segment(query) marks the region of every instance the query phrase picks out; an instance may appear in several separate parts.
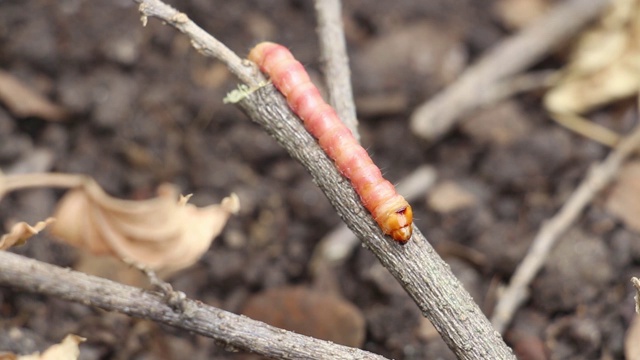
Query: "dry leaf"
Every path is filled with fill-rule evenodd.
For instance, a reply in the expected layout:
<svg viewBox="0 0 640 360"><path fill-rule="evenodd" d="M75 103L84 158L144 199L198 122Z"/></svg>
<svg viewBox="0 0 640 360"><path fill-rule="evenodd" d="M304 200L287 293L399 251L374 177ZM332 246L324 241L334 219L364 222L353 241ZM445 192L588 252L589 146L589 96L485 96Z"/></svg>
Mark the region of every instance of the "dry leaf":
<svg viewBox="0 0 640 360"><path fill-rule="evenodd" d="M638 92L640 82L640 0L616 0L611 9L599 22L595 27L584 34L578 43L563 77L555 87L548 92L544 99L545 107L553 113L563 113L576 114L583 113L602 105L621 99L629 97Z"/></svg>
<svg viewBox="0 0 640 360"><path fill-rule="evenodd" d="M19 356L17 360L76 360L79 356L79 349L78 345L86 340L86 339L76 335L68 334L59 345L57 344L50 347L42 354L37 353L24 356Z"/></svg>
<svg viewBox="0 0 640 360"><path fill-rule="evenodd" d="M447 214L459 210L472 207L477 204L478 200L475 195L458 184L452 181L445 181L445 182L438 184L429 194L427 201L430 207L437 212Z"/></svg>
<svg viewBox="0 0 640 360"><path fill-rule="evenodd" d="M625 348L625 358L628 360L640 360L640 315L636 314L633 319L629 328L626 333L624 350Z"/></svg>
<svg viewBox="0 0 640 360"><path fill-rule="evenodd" d="M0 99L14 115L21 117L35 116L46 120L55 121L63 120L67 117L67 113L65 109L51 102L41 95L26 86L13 76L6 72L0 70Z"/></svg>
<svg viewBox="0 0 640 360"><path fill-rule="evenodd" d="M24 244L29 238L43 230L46 226L55 221L55 218L50 218L39 222L34 226L29 226L26 222L22 222L16 223L8 234L3 235L0 239L0 250L5 250L12 246L18 246Z"/></svg>
<svg viewBox="0 0 640 360"><path fill-rule="evenodd" d="M214 237L220 233L229 216L239 211L239 202L235 193L223 200L221 204L200 208L186 203L186 199L178 199L178 191L174 185L163 185L158 188L158 198L140 201L120 200L109 196L93 181L88 181L84 186L70 191L61 200L56 211L57 222L51 229L52 233L69 243L88 250L95 254L107 254L141 264L164 273L171 273L187 267L195 263L208 248Z"/></svg>
<svg viewBox="0 0 640 360"><path fill-rule="evenodd" d="M618 179L611 192L606 202L605 207L608 211L623 221L625 225L634 230L640 232L640 217L637 215L640 214L640 161L635 161L627 163L621 170Z"/></svg>
<svg viewBox="0 0 640 360"><path fill-rule="evenodd" d="M494 8L498 16L506 26L512 29L521 29L532 23L539 18L549 9L551 5L549 0L500 0L495 3Z"/></svg>

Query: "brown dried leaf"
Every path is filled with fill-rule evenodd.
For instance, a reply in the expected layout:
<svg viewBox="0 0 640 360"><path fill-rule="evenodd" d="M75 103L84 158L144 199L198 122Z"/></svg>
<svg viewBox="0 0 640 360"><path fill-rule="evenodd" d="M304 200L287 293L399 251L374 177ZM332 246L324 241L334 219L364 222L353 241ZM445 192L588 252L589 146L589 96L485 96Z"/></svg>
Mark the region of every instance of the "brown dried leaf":
<svg viewBox="0 0 640 360"><path fill-rule="evenodd" d="M53 103L25 85L9 73L0 70L0 99L14 115L21 117L34 116L51 121L60 121L65 119L68 115L66 110L60 106Z"/></svg>
<svg viewBox="0 0 640 360"><path fill-rule="evenodd" d="M475 195L458 184L453 181L445 181L445 182L438 184L429 194L427 201L429 206L434 210L440 213L447 214L459 210L475 206L477 204L478 200Z"/></svg>
<svg viewBox="0 0 640 360"><path fill-rule="evenodd" d="M506 26L512 29L521 29L532 23L540 17L550 8L551 4L549 0L498 0L494 6L495 11L498 16Z"/></svg>
<svg viewBox="0 0 640 360"><path fill-rule="evenodd" d="M158 198L141 201L122 200L109 197L94 181L89 181L83 187L72 190L62 199L56 211L57 222L52 228L52 233L69 243L86 249L95 254L108 254L147 266L157 271L171 273L192 265L207 250L214 237L220 233L230 214L236 213L240 207L235 193L223 200L222 204L200 208L186 203L185 199L178 199L178 191L174 185L161 185L158 190Z"/></svg>
<svg viewBox="0 0 640 360"><path fill-rule="evenodd" d="M80 353L78 345L86 340L85 338L72 334L68 334L59 345L57 344L50 347L42 354L37 353L24 356L19 356L17 360L74 360L78 359Z"/></svg>
<svg viewBox="0 0 640 360"><path fill-rule="evenodd" d="M24 244L29 238L43 230L45 227L56 220L53 218L49 218L39 222L35 225L31 226L25 222L19 222L14 225L9 233L4 235L0 239L0 250L5 250L12 246L18 246Z"/></svg>
<svg viewBox="0 0 640 360"><path fill-rule="evenodd" d="M636 314L633 319L629 328L627 331L625 339L625 358L628 360L640 360L640 315Z"/></svg>
<svg viewBox="0 0 640 360"><path fill-rule="evenodd" d="M638 93L640 73L640 0L616 0L612 8L600 21L594 28L586 32L580 40L573 54L564 76L555 87L548 92L544 100L545 106L550 112L578 114L586 112L594 108Z"/></svg>
<svg viewBox="0 0 640 360"><path fill-rule="evenodd" d="M605 204L605 208L623 221L625 225L634 230L640 232L640 218L638 215L640 212L640 161L636 161L626 164L621 170L618 179L611 192Z"/></svg>

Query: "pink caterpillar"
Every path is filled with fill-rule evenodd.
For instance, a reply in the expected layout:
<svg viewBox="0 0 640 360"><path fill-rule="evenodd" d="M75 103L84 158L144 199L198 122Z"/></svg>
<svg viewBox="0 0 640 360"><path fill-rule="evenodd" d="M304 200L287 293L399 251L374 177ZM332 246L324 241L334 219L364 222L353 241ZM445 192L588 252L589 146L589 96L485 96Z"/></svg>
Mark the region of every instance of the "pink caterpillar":
<svg viewBox="0 0 640 360"><path fill-rule="evenodd" d="M381 171L373 162L363 147L356 141L351 132L338 117L334 109L323 100L318 90L312 82L301 63L296 60L288 49L281 45L269 42L261 42L250 51L248 58L257 64L262 71L270 76L271 80L278 90L285 96L290 107L302 120L306 129L318 140L321 147L335 163L342 174L350 180L366 209L371 213L383 232L401 244L408 243L412 234L412 208L404 198L397 193L393 185L382 177Z"/></svg>

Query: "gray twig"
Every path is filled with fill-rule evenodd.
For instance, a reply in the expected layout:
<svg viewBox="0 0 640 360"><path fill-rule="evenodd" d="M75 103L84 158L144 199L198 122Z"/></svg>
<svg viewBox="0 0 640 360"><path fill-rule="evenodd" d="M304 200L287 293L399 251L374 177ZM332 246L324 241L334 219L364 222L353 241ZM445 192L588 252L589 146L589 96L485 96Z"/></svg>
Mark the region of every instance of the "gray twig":
<svg viewBox="0 0 640 360"><path fill-rule="evenodd" d="M0 284L9 286L26 291L58 297L63 299L158 322L215 339L226 345L226 348L244 350L279 359L385 359L379 355L290 332L186 298L181 300L189 313L173 308L164 295L125 285L101 278L48 264L5 251L0 251Z"/></svg>
<svg viewBox="0 0 640 360"><path fill-rule="evenodd" d="M461 359L514 359L513 355L500 336L492 327L477 305L452 273L448 265L439 257L423 235L415 226L412 238L405 246L397 244L383 234L361 202L348 180L339 173L332 160L328 158L311 135L304 129L303 125L290 110L281 94L271 84L254 91L238 103L252 120L264 127L291 155L305 166L346 224L375 255L399 282L420 308L424 316L430 320L453 352Z"/></svg>
<svg viewBox="0 0 640 360"><path fill-rule="evenodd" d="M358 142L359 140L358 124L352 90L350 72L342 21L341 16L341 0L315 0L315 5L318 21L317 31L319 36L322 58L324 65L325 81L329 94L329 102L336 111L339 117L351 131Z"/></svg>

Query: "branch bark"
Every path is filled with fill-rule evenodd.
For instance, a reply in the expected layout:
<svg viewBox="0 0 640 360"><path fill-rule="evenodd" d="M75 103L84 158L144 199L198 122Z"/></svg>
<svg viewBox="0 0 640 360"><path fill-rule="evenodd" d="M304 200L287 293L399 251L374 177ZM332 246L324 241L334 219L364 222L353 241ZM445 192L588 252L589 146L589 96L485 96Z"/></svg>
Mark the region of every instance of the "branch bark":
<svg viewBox="0 0 640 360"><path fill-rule="evenodd" d="M329 94L329 102L336 111L339 117L351 131L356 139L360 141L358 129L358 123L351 84L351 77L341 16L341 0L316 0L315 5L318 21L318 29L317 29L324 68L325 80Z"/></svg>
<svg viewBox="0 0 640 360"><path fill-rule="evenodd" d="M430 320L453 352L461 359L514 359L513 354L470 296L452 273L449 267L436 253L418 228L414 228L413 238L404 246L397 244L384 235L363 206L348 180L341 176L333 163L321 149L299 120L289 109L283 97L270 83L251 93L238 103L251 119L267 130L290 154L307 168L317 185L321 188L343 220L400 283L420 308L424 316Z"/></svg>
<svg viewBox="0 0 640 360"><path fill-rule="evenodd" d="M226 348L246 350L273 358L288 359L386 359L381 356L368 352L309 337L284 330L189 299L180 300L180 309L173 309L162 294L124 285L108 280L48 264L5 251L0 251L0 263L2 267L0 274L0 284L7 285L21 290L58 297L63 299L96 307L109 311L116 311L135 317L151 320L215 339L224 344Z"/></svg>
<svg viewBox="0 0 640 360"><path fill-rule="evenodd" d="M296 117L292 114L282 96L272 85L268 84L252 92L237 104L255 121L261 125L285 147L291 155L304 165L346 223L400 283L435 327L452 350L461 359L515 359L513 354L451 271L449 267L435 252L419 229L415 228L413 237L406 246L401 246L385 237L364 207L347 179L342 177L331 160L326 155ZM130 315L144 317L200 333L207 333L222 341L241 348L283 358L317 358L320 349L330 351L327 343L316 340L309 349L300 347L304 338L254 321L249 328L237 325L241 318L219 310L202 306L190 300L186 301L188 313L178 314L162 302L160 296L69 271L58 269L6 253L0 253L0 262L6 267L13 263L19 270L3 270L0 274L0 281L24 289L52 295L109 309L117 309ZM201 53L221 59L245 83L255 88L264 79L252 64L244 62L208 34L194 24L183 14L157 0L137 0L145 22L147 16L156 16L174 26L189 36L193 44ZM291 337L287 347L275 347L273 340L285 342L285 337ZM222 323L210 322L215 317L229 321ZM66 281L73 273L76 281ZM29 265L19 267L21 262Z"/></svg>
<svg viewBox="0 0 640 360"><path fill-rule="evenodd" d="M363 242L365 246L371 249L381 262L401 284L438 331L451 349L461 359L514 359L513 354L498 333L494 331L490 323L461 284L452 274L449 267L435 252L420 231L416 227L412 240L404 248L385 237L360 202L359 198L347 180L340 175L335 166L291 111L282 96L272 85L268 84L252 92L239 102L239 106L256 122L265 128L289 153L309 170L314 180L325 193L341 217ZM172 24L171 20L179 14L176 10L159 12L149 11L166 7L160 0L135 0L141 2L140 9L144 16L156 16ZM192 43L204 45L208 43L200 39L202 30L195 25L184 26L191 21L182 13L181 20L177 25L191 38ZM249 66L256 73L254 65L238 63L237 57L225 57L224 62L238 68L242 65L246 71ZM239 78L249 86L255 87L256 78L247 79ZM199 50L206 55L214 52L203 49ZM192 27L200 30L195 32L188 32Z"/></svg>

